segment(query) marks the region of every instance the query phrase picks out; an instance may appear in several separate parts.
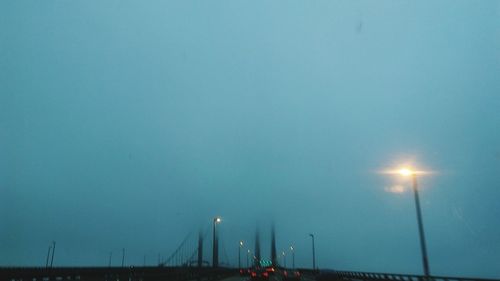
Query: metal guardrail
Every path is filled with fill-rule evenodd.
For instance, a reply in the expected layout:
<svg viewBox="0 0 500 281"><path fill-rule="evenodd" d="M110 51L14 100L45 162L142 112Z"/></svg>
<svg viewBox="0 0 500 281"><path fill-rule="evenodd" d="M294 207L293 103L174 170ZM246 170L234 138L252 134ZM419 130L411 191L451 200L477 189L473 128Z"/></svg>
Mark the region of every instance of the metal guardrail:
<svg viewBox="0 0 500 281"><path fill-rule="evenodd" d="M213 280L237 274L237 270L228 268L194 267L66 267L48 268L42 267L38 268L28 267L0 267L0 281L92 281L160 281L171 280L176 281L199 280Z"/></svg>
<svg viewBox="0 0 500 281"><path fill-rule="evenodd" d="M458 277L436 276L430 276L418 275L404 274L384 273L366 272L344 271L332 271L326 274L324 280L351 280L355 281L360 280L381 280L404 281L500 281L500 279L472 278L466 277ZM321 272L318 276L317 280L321 280Z"/></svg>

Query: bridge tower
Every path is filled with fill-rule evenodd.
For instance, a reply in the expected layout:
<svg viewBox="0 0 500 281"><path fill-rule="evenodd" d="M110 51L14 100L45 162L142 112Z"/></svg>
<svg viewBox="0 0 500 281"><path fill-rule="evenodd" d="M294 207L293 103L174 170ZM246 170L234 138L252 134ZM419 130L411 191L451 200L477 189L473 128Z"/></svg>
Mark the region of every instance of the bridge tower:
<svg viewBox="0 0 500 281"><path fill-rule="evenodd" d="M198 267L202 267L203 257L203 235L201 229L199 233L198 244L198 256L197 263Z"/></svg>
<svg viewBox="0 0 500 281"><path fill-rule="evenodd" d="M258 227L256 231L255 244L255 258L254 262L255 266L260 266L261 255L260 250L260 237L259 230Z"/></svg>
<svg viewBox="0 0 500 281"><path fill-rule="evenodd" d="M273 266L277 266L278 264L277 260L276 245L275 228L274 224L272 225L271 234L271 258L272 264Z"/></svg>

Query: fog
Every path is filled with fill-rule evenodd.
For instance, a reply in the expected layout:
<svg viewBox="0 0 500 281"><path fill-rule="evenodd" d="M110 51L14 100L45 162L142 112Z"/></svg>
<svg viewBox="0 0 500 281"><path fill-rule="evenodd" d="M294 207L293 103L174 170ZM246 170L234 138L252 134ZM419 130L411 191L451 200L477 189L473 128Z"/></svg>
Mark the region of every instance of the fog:
<svg viewBox="0 0 500 281"><path fill-rule="evenodd" d="M239 241L253 249L256 227L260 227L263 257L270 257L270 224L275 223L278 252L295 246L297 267L312 267L310 232L315 234L317 266L330 269L421 274L422 268L414 200L408 179L379 172L402 164L433 172L418 177L431 272L436 275L500 277L500 109L499 1L124 1L0 1L0 266L44 266L48 247L56 240L54 266L106 266L110 251L117 266L121 261L121 250L126 248L126 265L157 264L158 254L169 256L189 233L209 230L214 216L223 217L218 227L227 262L236 267ZM212 261L208 250L204 259Z"/></svg>

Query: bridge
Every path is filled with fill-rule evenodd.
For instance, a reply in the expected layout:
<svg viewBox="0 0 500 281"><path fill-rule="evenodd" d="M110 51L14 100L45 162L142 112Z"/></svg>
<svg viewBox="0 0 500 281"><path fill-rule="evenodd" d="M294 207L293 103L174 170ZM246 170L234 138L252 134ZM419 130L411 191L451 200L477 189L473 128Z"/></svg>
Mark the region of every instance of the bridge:
<svg viewBox="0 0 500 281"><path fill-rule="evenodd" d="M200 231L196 240L190 232L167 258L159 257L157 266L125 266L122 260L122 266L80 267L54 267L48 263L49 255L47 255L47 263L45 267L0 267L0 281L67 281L71 280L84 281L184 281L210 281L214 280L235 281L265 280L280 281L323 281L344 280L348 281L381 280L404 281L470 281L474 280L483 281L500 281L500 279L491 279L464 277L436 276L429 274L419 275L376 272L360 272L336 270L324 270L316 268L314 260L314 237L311 233L313 244L313 268L291 268L279 263L276 248L276 239L274 226L271 230L270 258L266 259L261 256L260 234L258 229L255 234L255 248L250 261L247 254L246 264L241 263L241 252L238 258L238 266L231 267L226 254L220 259L219 239L216 227L220 219L214 218L211 239L211 262L205 259L204 250L204 245L209 235L209 231Z"/></svg>

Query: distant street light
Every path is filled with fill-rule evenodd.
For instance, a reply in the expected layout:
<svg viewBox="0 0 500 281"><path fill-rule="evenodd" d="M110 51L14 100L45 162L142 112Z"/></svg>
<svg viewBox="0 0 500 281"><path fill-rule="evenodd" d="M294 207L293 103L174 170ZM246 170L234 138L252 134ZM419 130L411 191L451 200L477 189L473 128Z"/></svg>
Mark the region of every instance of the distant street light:
<svg viewBox="0 0 500 281"><path fill-rule="evenodd" d="M218 239L216 231L216 225L220 223L221 223L222 219L218 216L213 219L213 255L212 266L214 267L218 267Z"/></svg>
<svg viewBox="0 0 500 281"><path fill-rule="evenodd" d="M316 268L315 253L315 239L314 234L309 234L309 235L312 239L312 246L313 262L313 270L317 269Z"/></svg>
<svg viewBox="0 0 500 281"><path fill-rule="evenodd" d="M238 254L238 268L241 269L241 250L244 244L243 241L239 241Z"/></svg>
<svg viewBox="0 0 500 281"><path fill-rule="evenodd" d="M292 268L295 269L295 254L294 247L292 246L290 246L290 249L292 253Z"/></svg>
<svg viewBox="0 0 500 281"><path fill-rule="evenodd" d="M286 268L286 254L284 250L282 253L284 264L284 268Z"/></svg>
<svg viewBox="0 0 500 281"><path fill-rule="evenodd" d="M417 178L417 171L414 171L408 168L402 168L398 170L399 174L406 177L412 176L412 180L413 184L412 187L414 194L415 205L416 207L417 218L421 248L422 259L423 265L424 275L428 277L430 275L430 271L428 261L425 238L424 229L422 218L419 198Z"/></svg>
<svg viewBox="0 0 500 281"><path fill-rule="evenodd" d="M247 252L247 256L246 265L248 269L249 267L249 257L251 253L251 252L248 248Z"/></svg>

